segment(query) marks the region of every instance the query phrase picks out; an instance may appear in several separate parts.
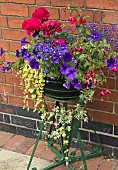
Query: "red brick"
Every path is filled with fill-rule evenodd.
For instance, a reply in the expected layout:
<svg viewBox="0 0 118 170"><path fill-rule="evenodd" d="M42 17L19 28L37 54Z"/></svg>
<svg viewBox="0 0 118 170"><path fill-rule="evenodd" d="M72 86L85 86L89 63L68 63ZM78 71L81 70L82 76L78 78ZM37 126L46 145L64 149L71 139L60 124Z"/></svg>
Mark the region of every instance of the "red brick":
<svg viewBox="0 0 118 170"><path fill-rule="evenodd" d="M5 16L0 16L0 27L7 27L8 26L7 23L7 17Z"/></svg>
<svg viewBox="0 0 118 170"><path fill-rule="evenodd" d="M53 161L53 159L55 156L55 154L48 148L41 154L40 158L43 159L50 161Z"/></svg>
<svg viewBox="0 0 118 170"><path fill-rule="evenodd" d="M32 99L28 99L28 107L32 109L34 109L34 101Z"/></svg>
<svg viewBox="0 0 118 170"><path fill-rule="evenodd" d="M24 91L21 86L14 86L14 94L18 96L23 96L23 91Z"/></svg>
<svg viewBox="0 0 118 170"><path fill-rule="evenodd" d="M10 17L9 16L8 21L9 28L22 28L22 22L26 19L24 18L20 18L16 17L18 18L14 17Z"/></svg>
<svg viewBox="0 0 118 170"><path fill-rule="evenodd" d="M0 2L6 2L6 0L0 0Z"/></svg>
<svg viewBox="0 0 118 170"><path fill-rule="evenodd" d="M109 96L109 101L118 102L118 91L112 91L111 89L111 94Z"/></svg>
<svg viewBox="0 0 118 170"><path fill-rule="evenodd" d="M107 11L103 12L102 19L102 21L105 23L110 23L117 24L118 20L118 12L114 12Z"/></svg>
<svg viewBox="0 0 118 170"><path fill-rule="evenodd" d="M0 147L2 147L15 135L7 132L1 132L0 135Z"/></svg>
<svg viewBox="0 0 118 170"><path fill-rule="evenodd" d="M108 77L107 80L107 82L103 84L103 86L104 88L115 89L116 82L114 77L112 78Z"/></svg>
<svg viewBox="0 0 118 170"><path fill-rule="evenodd" d="M3 40L1 38L0 43L0 47L4 49L5 50L9 50L9 41Z"/></svg>
<svg viewBox="0 0 118 170"><path fill-rule="evenodd" d="M118 103L115 103L115 113L118 114Z"/></svg>
<svg viewBox="0 0 118 170"><path fill-rule="evenodd" d="M1 13L2 15L6 15L13 16L11 15L16 16L28 16L28 6L21 4L22 5L18 4L12 4L8 3L10 4L7 3L5 4L1 4Z"/></svg>
<svg viewBox="0 0 118 170"><path fill-rule="evenodd" d="M24 4L29 4L27 5L31 4L35 4L35 0L29 0L31 1L25 0L20 1L22 0L7 0L7 2L12 2Z"/></svg>
<svg viewBox="0 0 118 170"><path fill-rule="evenodd" d="M105 101L95 100L92 102L87 104L87 107L92 109L105 111L108 112L112 113L113 111L113 103L111 102L106 101L108 102Z"/></svg>
<svg viewBox="0 0 118 170"><path fill-rule="evenodd" d="M1 84L0 82L0 92L2 93L9 94L13 94L13 85Z"/></svg>
<svg viewBox="0 0 118 170"><path fill-rule="evenodd" d="M94 10L94 22L99 23L100 23L100 22L102 19L102 11L100 11L96 10L95 12Z"/></svg>
<svg viewBox="0 0 118 170"><path fill-rule="evenodd" d="M17 96L9 95L8 98L8 104L14 105L17 106L24 106L23 98ZM9 92L9 94L10 94L10 93Z"/></svg>
<svg viewBox="0 0 118 170"><path fill-rule="evenodd" d="M93 120L96 121L106 123L117 125L118 125L118 115L116 114L111 114L106 112L94 110L93 113Z"/></svg>
<svg viewBox="0 0 118 170"><path fill-rule="evenodd" d="M18 60L17 58L6 53L5 54L5 61L7 62L11 61L9 62L14 62ZM7 73L8 73L8 72L7 71Z"/></svg>
<svg viewBox="0 0 118 170"><path fill-rule="evenodd" d="M10 44L10 50L12 51L16 51L17 49L20 50L21 48L21 43L19 42L11 41Z"/></svg>
<svg viewBox="0 0 118 170"><path fill-rule="evenodd" d="M50 5L50 0L36 0L36 4L39 5L46 6Z"/></svg>
<svg viewBox="0 0 118 170"><path fill-rule="evenodd" d="M54 19L58 20L59 18L59 9L57 8L46 8L50 13L50 19ZM37 10L37 7L31 6L29 10L30 12L30 16L32 16L32 14L35 10L36 8Z"/></svg>
<svg viewBox="0 0 118 170"><path fill-rule="evenodd" d="M20 85L20 76L15 75L11 74L6 74L6 83L9 84L15 84Z"/></svg>
<svg viewBox="0 0 118 170"><path fill-rule="evenodd" d="M2 33L2 28L0 28L0 38L3 38Z"/></svg>
<svg viewBox="0 0 118 170"><path fill-rule="evenodd" d="M63 7L68 6L68 4L72 3L72 1L70 0L65 0L67 1L63 0L59 1L60 0L52 0L52 6L65 6ZM74 1L74 6L81 7L85 6L84 5L84 0L74 0L73 3Z"/></svg>
<svg viewBox="0 0 118 170"><path fill-rule="evenodd" d="M99 170L110 170L114 169L114 165L116 164L115 160L110 160L106 159L106 161L105 159L101 165L100 164Z"/></svg>
<svg viewBox="0 0 118 170"><path fill-rule="evenodd" d="M6 149L10 150L15 151L16 147L17 147L24 141L26 137L20 135L16 135L10 139L4 147L4 149Z"/></svg>
<svg viewBox="0 0 118 170"><path fill-rule="evenodd" d="M0 72L0 83L5 83L5 74L4 74Z"/></svg>
<svg viewBox="0 0 118 170"><path fill-rule="evenodd" d="M116 81L116 88L118 91L118 78Z"/></svg>
<svg viewBox="0 0 118 170"><path fill-rule="evenodd" d="M8 102L8 96L3 94L0 94L0 102L3 103L7 104Z"/></svg>
<svg viewBox="0 0 118 170"><path fill-rule="evenodd" d="M27 35L26 32L18 30L16 30L4 29L3 31L3 35L4 39L11 40L20 40Z"/></svg>
<svg viewBox="0 0 118 170"><path fill-rule="evenodd" d="M21 153L25 153L34 145L35 141L35 139L27 138L16 147L15 151Z"/></svg>
<svg viewBox="0 0 118 170"><path fill-rule="evenodd" d="M96 157L98 158L90 159L89 159L86 161L87 163L88 170L90 169L91 170L97 170L99 163L100 165L103 159L102 157Z"/></svg>
<svg viewBox="0 0 118 170"><path fill-rule="evenodd" d="M1 57L0 55L0 69L1 67L1 65L3 66L3 62L2 64L1 63L2 62L6 61L5 60L5 59L4 55L5 57L4 53ZM1 72L1 69L0 70Z"/></svg>
<svg viewBox="0 0 118 170"><path fill-rule="evenodd" d="M40 155L45 149L47 145L47 143L43 141L39 141L36 151L34 156L36 157L40 157ZM28 151L29 152L25 153L31 156L34 146L32 146Z"/></svg>
<svg viewBox="0 0 118 170"><path fill-rule="evenodd" d="M109 9L118 10L118 1L116 0L108 0L110 1L106 0L102 0L96 1L90 0L86 0L86 7L93 8L107 9Z"/></svg>

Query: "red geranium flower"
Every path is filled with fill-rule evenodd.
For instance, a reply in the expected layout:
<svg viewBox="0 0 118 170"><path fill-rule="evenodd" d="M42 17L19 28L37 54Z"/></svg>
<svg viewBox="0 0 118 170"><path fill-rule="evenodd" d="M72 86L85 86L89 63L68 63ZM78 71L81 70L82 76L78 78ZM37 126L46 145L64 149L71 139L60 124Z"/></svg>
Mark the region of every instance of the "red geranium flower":
<svg viewBox="0 0 118 170"><path fill-rule="evenodd" d="M42 24L41 20L34 18L30 18L32 19L24 20L22 24L22 29L26 30L27 31L27 35L28 33L29 35L35 31L41 29L42 28Z"/></svg>
<svg viewBox="0 0 118 170"><path fill-rule="evenodd" d="M43 8L40 8L36 9L34 13L32 15L33 19L34 18L40 19L43 23L43 21L47 21L50 16L50 13L46 10L48 9L46 9L42 7Z"/></svg>
<svg viewBox="0 0 118 170"><path fill-rule="evenodd" d="M43 26L43 33L48 37L50 37L50 35L56 33L57 32L58 33L62 31L62 27L61 29L62 24L60 22L56 21L50 21L46 22Z"/></svg>

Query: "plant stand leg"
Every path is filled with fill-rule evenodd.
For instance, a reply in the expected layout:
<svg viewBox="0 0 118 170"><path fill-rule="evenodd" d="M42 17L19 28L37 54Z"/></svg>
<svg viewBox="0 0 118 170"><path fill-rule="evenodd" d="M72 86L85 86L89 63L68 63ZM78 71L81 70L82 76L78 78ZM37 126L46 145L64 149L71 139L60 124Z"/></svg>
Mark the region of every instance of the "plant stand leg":
<svg viewBox="0 0 118 170"><path fill-rule="evenodd" d="M84 168L84 170L88 170L86 162L86 156L85 156L82 142L80 133L79 128L77 125L77 119L76 122L76 128L78 141L80 148L82 158L81 156L81 158L83 162Z"/></svg>
<svg viewBox="0 0 118 170"><path fill-rule="evenodd" d="M31 164L36 150L37 146L41 136L43 128L44 128L44 122L43 120L41 127L37 138L35 143L33 151L28 164L27 169L28 170L29 170ZM34 170L36 170L36 168L31 169Z"/></svg>

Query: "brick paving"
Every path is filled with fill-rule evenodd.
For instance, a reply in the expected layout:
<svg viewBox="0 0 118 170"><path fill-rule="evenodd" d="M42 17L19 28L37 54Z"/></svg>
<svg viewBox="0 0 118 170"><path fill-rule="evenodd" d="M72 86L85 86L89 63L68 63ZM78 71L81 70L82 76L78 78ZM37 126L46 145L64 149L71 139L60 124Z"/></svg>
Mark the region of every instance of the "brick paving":
<svg viewBox="0 0 118 170"><path fill-rule="evenodd" d="M34 139L25 137L20 135L15 135L11 133L7 132L4 132L0 131L0 148L2 148L16 152L21 153L28 155L31 155L35 141ZM94 158L87 160L87 162L88 170L118 170L118 160L112 159L106 159L106 158L102 156L100 157ZM47 148L47 146L46 142L42 141L39 141L35 155L35 157L39 157L46 160L51 161L53 161L55 154ZM77 161L71 164L75 167L75 170L84 170L83 166L82 161ZM55 170L69 170L69 168L64 166L65 165L62 165L53 169ZM80 151L78 151L78 154L80 154Z"/></svg>

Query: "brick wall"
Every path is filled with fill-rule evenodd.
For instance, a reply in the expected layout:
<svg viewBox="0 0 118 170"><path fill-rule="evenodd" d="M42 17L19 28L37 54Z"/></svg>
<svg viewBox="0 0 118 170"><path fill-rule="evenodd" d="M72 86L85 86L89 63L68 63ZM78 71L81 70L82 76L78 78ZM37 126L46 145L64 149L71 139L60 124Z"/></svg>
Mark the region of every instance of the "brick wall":
<svg viewBox="0 0 118 170"><path fill-rule="evenodd" d="M21 31L21 24L24 19L28 19L31 15L31 14L37 7L42 6L46 7L49 11L51 15L51 19L56 19L60 20L66 24L68 17L64 15L63 10L66 5L72 1L68 0L29 0L31 1L25 0L0 0L0 47L2 47L6 50L15 50L20 48L20 41L22 37L26 36L30 39L22 29ZM28 116L29 123L26 121L27 113L22 110L19 115L13 108L18 109L23 106L23 97L22 90L20 86L19 76L16 76L17 70L12 71L14 72L10 71L4 74L0 73L0 102L5 104L0 104L0 121L3 123L0 123L0 129L8 131L13 131L20 134L21 132L26 134L31 133L38 130L38 121L36 117ZM102 125L103 129L107 129L110 126L112 130L109 133L101 129L99 133L101 134L103 139L103 143L110 146L110 145L117 149L118 146L115 144L110 144L105 143L104 137L110 141L113 139L118 141L117 134L118 126L118 79L115 79L112 75L108 75L108 81L109 79L108 86L112 93L109 97L109 99L101 102L97 93L99 89L97 91L93 103L88 104L88 108L89 114L94 121L98 123L98 127ZM118 23L118 0L98 0L100 1L92 0L73 0L75 6L80 6L84 15L90 15L89 21L93 21L99 23L101 20L105 22L105 24L113 23L116 24ZM15 61L15 58L8 55L4 55L3 57L0 57L0 70L3 63L7 61ZM89 142L92 138L94 143L94 137L91 136L91 131L87 130ZM29 97L29 104L30 108L33 108L33 102ZM81 125L83 131L86 132L86 126ZM33 127L28 127L32 121L34 121ZM23 123L18 124L18 120ZM7 108L7 112L5 109L2 108ZM9 112L9 108L12 108L10 111Z"/></svg>

